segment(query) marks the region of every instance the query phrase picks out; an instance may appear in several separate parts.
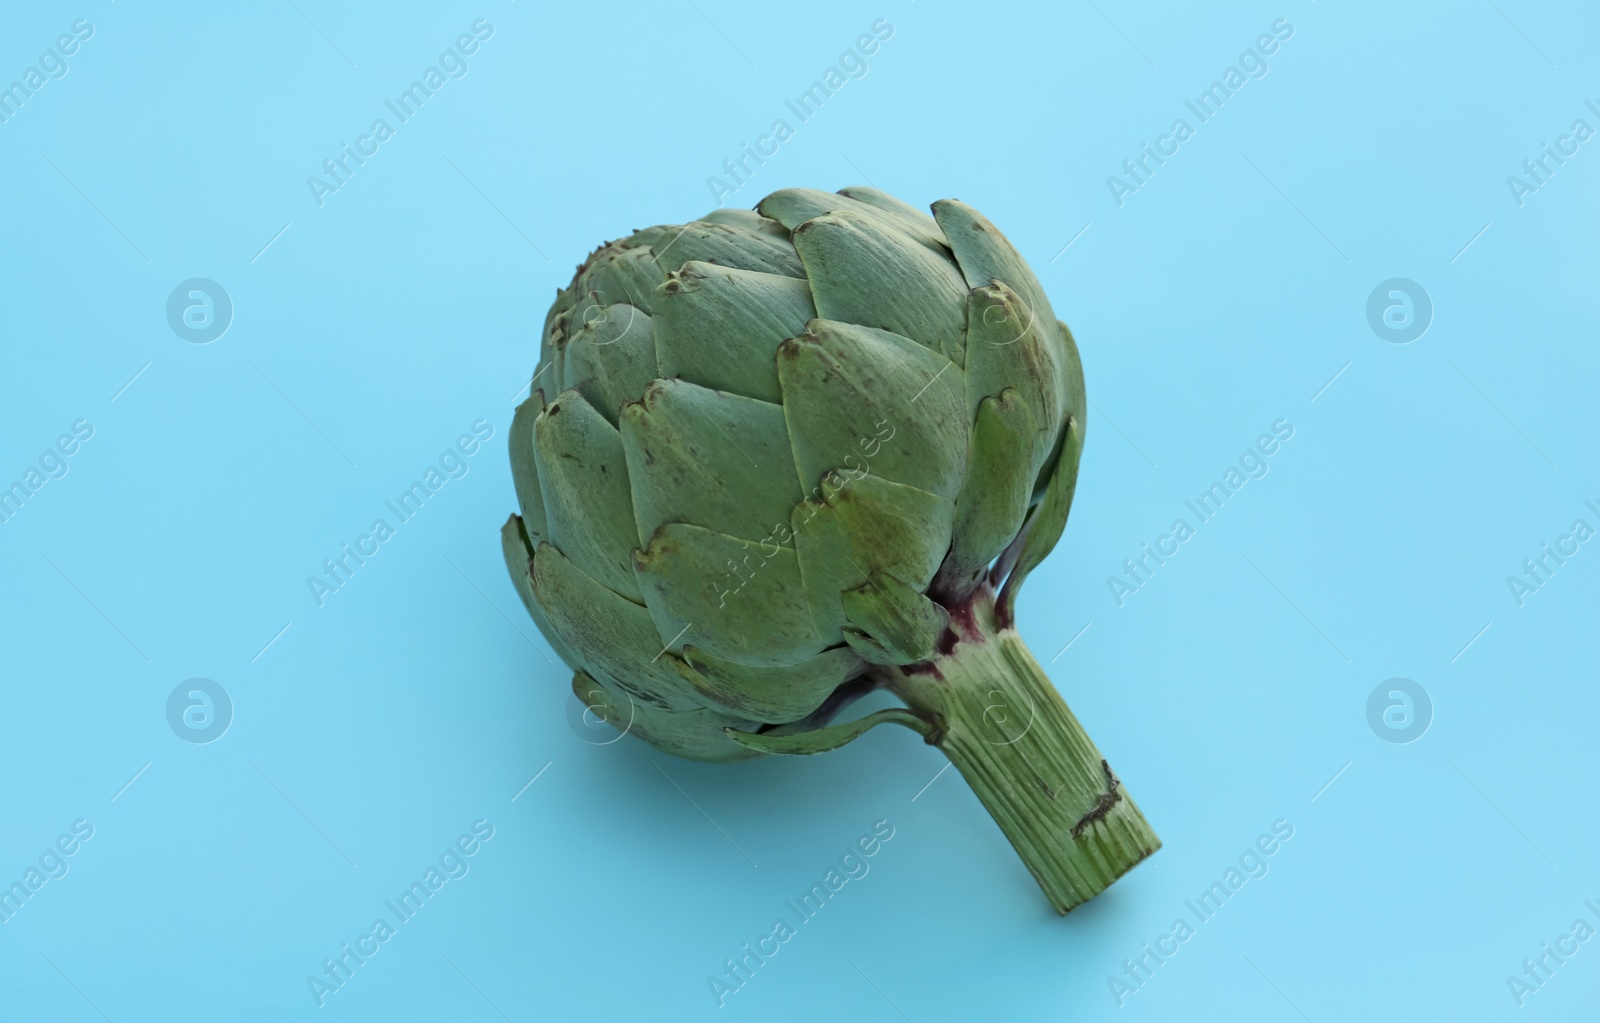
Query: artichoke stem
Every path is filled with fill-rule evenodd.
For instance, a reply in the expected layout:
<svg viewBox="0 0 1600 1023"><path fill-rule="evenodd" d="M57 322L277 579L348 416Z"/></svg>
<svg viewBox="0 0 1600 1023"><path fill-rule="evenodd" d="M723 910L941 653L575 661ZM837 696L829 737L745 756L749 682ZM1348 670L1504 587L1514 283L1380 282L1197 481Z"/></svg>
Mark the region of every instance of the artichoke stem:
<svg viewBox="0 0 1600 1023"><path fill-rule="evenodd" d="M996 625L993 590L984 585L961 612L952 612L952 627L937 656L921 664L883 670L884 682L913 710L935 723L927 741L947 754L1004 833L1058 912L1064 914L1098 894L1162 845L1147 821L1014 629Z"/></svg>

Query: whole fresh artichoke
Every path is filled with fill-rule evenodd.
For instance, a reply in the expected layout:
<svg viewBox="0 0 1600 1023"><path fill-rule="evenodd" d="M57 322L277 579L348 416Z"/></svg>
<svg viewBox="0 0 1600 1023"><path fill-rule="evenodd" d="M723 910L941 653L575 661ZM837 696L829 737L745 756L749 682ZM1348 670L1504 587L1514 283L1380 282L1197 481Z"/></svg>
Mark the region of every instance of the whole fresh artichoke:
<svg viewBox="0 0 1600 1023"><path fill-rule="evenodd" d="M575 671L574 693L596 713L670 754L710 761L832 750L886 720L913 728L951 757L1061 913L1102 890L1161 844L1011 626L1018 587L1061 536L1076 482L1086 401L1076 344L1025 261L985 217L957 200L934 202L931 217L876 189L850 188L838 193L785 188L748 210L719 209L688 225L651 227L592 252L549 311L530 398L516 410L508 444L521 513L503 528L505 558L521 598L550 644ZM843 724L829 724L846 704L878 687L905 703Z"/></svg>

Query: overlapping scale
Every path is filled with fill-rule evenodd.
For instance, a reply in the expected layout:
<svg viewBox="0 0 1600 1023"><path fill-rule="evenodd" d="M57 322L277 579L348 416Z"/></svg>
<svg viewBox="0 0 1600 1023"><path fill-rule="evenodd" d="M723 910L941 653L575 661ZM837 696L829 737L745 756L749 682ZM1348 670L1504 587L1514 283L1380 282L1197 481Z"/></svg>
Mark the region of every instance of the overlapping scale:
<svg viewBox="0 0 1600 1023"><path fill-rule="evenodd" d="M546 516L545 540L555 544L581 570L606 587L634 602L642 600L632 572L631 553L635 539L631 517L625 513L631 502L628 468L621 436L575 389L559 395L535 421L533 449Z"/></svg>
<svg viewBox="0 0 1600 1023"><path fill-rule="evenodd" d="M1059 376L1055 354L1047 338L1055 334L1055 322L1036 320L1025 299L1003 282L973 289L968 306L966 401L974 413L985 397L997 396L1005 389L1014 388L1031 413L1034 430L1028 473L1036 473L1050 455L1058 439L1061 416Z"/></svg>
<svg viewBox="0 0 1600 1023"><path fill-rule="evenodd" d="M846 621L841 594L864 585L874 571L887 573L920 590L926 588L949 548L954 506L948 499L868 474L858 479L838 477L824 484L821 499L809 499L794 509L791 519L805 592L820 635L829 646L842 640Z"/></svg>
<svg viewBox="0 0 1600 1023"><path fill-rule="evenodd" d="M657 291L657 315L653 321L657 357L662 377L677 377L709 387L777 404L782 398L773 357L781 341L802 331L806 322L816 316L810 287L804 279L691 261L667 278Z"/></svg>
<svg viewBox="0 0 1600 1023"><path fill-rule="evenodd" d="M783 385L783 411L801 482L810 494L827 471L864 472L954 499L965 473L968 425L962 374L942 355L902 336L882 330L827 320L814 320L803 335L787 340L780 349L776 366Z"/></svg>
<svg viewBox="0 0 1600 1023"><path fill-rule="evenodd" d="M614 426L618 423L621 405L636 398L650 382L659 376L655 338L651 316L631 304L619 303L605 308L565 343L561 388L575 389Z"/></svg>
<svg viewBox="0 0 1600 1023"><path fill-rule="evenodd" d="M752 271L798 278L804 278L804 268L786 237L748 227L706 222L696 222L685 225L651 247L658 266L664 271L674 270L689 262L703 262Z"/></svg>
<svg viewBox="0 0 1600 1023"><path fill-rule="evenodd" d="M959 270L947 257L934 252L897 229L883 227L882 216L867 217L854 210L840 210L809 219L792 230L793 245L804 262L818 317L892 331L948 355L961 347L966 327L965 305L968 288Z"/></svg>
<svg viewBox="0 0 1600 1023"><path fill-rule="evenodd" d="M632 500L611 513L634 529L638 547L647 546L658 529L671 522L690 523L753 542L765 540L789 518L790 510L801 498L781 406L720 392L679 380L659 380L648 386L640 400L623 408L620 442L626 451Z"/></svg>
<svg viewBox="0 0 1600 1023"><path fill-rule="evenodd" d="M756 544L694 525L672 522L655 531L647 548L633 555L638 584L664 641L675 651L690 643L718 658L756 666L785 666L814 656L830 645L814 626L801 582L798 558L792 548L769 544Z"/></svg>

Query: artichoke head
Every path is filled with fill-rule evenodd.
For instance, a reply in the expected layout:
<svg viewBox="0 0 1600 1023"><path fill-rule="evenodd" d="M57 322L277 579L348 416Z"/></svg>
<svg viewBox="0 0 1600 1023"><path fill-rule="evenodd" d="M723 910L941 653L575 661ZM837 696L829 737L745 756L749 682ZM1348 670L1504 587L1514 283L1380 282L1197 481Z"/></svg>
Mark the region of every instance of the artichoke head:
<svg viewBox="0 0 1600 1023"><path fill-rule="evenodd" d="M506 560L517 589L548 642L574 670L578 697L667 753L713 762L759 755L735 734L791 735L821 728L852 697L870 688L875 665L914 665L931 658L973 594L1001 585L999 609L1008 616L1017 585L1056 542L1065 520L1081 448L1085 397L1077 348L1024 259L985 217L956 199L933 203L932 217L878 190L852 187L839 193L787 188L765 197L754 211L719 209L687 225L650 227L592 252L549 310L530 396L515 412L509 450L520 509L502 531Z"/></svg>

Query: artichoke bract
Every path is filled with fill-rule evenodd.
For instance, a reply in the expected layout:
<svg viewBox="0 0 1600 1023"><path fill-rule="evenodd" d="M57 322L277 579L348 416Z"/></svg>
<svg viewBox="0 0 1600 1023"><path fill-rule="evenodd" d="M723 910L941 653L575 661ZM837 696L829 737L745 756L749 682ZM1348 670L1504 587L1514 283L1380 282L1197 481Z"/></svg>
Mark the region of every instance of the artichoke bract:
<svg viewBox="0 0 1600 1023"><path fill-rule="evenodd" d="M1024 259L984 216L956 199L933 203L931 216L874 188L783 189L749 210L719 209L688 225L651 227L595 250L549 309L529 398L516 410L508 443L519 506L501 533L511 578L544 637L574 671L573 691L588 709L667 753L708 762L832 750L884 722L910 727L951 758L1061 913L1092 897L1161 845L1140 812L1012 627L1018 588L1056 543L1068 518L1083 441L1086 398L1077 346ZM834 720L852 700L881 687L905 704L838 724Z"/></svg>

